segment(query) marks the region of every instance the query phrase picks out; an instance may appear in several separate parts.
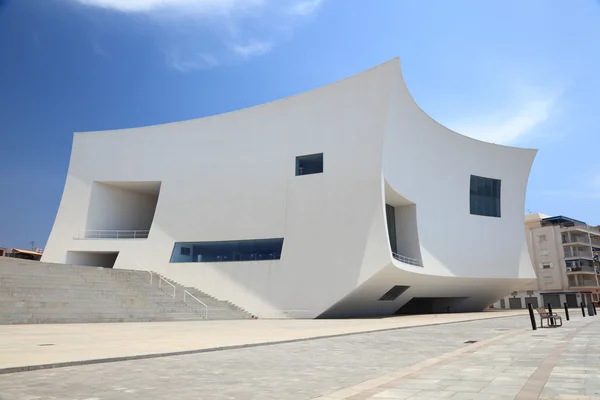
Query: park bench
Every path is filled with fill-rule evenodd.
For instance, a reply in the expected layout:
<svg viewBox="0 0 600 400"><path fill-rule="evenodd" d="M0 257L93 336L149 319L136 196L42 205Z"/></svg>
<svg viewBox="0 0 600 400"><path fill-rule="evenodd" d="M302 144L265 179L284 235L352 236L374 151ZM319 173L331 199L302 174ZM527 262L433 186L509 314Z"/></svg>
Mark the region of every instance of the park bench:
<svg viewBox="0 0 600 400"><path fill-rule="evenodd" d="M543 329L544 326L543 321L546 320L548 321L548 325L545 327L558 327L562 326L562 319L558 314L554 313L550 313L544 308L538 308L536 309L540 317L540 324ZM559 323L558 325L556 324Z"/></svg>

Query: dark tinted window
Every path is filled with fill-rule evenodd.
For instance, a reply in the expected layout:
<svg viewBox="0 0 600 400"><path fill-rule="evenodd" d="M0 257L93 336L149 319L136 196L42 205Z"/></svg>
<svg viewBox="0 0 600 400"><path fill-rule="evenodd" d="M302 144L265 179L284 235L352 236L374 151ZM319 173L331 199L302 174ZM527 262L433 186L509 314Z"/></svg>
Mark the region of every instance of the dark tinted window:
<svg viewBox="0 0 600 400"><path fill-rule="evenodd" d="M470 214L477 215L495 217L501 217L501 180L488 178L471 175L470 188Z"/></svg>
<svg viewBox="0 0 600 400"><path fill-rule="evenodd" d="M276 260L281 258L281 254L283 243L283 238L276 238L272 239L265 239L230 241L204 242L179 242L175 243L171 259L171 263L192 262L230 262L247 261Z"/></svg>
<svg viewBox="0 0 600 400"><path fill-rule="evenodd" d="M296 176L303 175L322 173L323 171L323 153L309 155L299 156L296 157Z"/></svg>

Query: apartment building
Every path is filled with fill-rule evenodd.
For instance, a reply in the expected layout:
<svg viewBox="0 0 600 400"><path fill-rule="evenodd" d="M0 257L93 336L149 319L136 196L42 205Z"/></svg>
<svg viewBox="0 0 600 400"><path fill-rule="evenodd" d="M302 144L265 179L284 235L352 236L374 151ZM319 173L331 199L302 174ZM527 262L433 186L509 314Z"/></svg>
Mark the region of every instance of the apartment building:
<svg viewBox="0 0 600 400"><path fill-rule="evenodd" d="M582 301L586 303L590 301L596 302L600 301L600 226L591 226L582 221L563 216L552 216L537 213L526 215L525 224L529 251L532 263L536 272L537 280L532 282L520 291L514 292L493 305L498 308L524 308L529 301L535 306L549 303L554 307L562 307L565 302L570 307L577 307Z"/></svg>

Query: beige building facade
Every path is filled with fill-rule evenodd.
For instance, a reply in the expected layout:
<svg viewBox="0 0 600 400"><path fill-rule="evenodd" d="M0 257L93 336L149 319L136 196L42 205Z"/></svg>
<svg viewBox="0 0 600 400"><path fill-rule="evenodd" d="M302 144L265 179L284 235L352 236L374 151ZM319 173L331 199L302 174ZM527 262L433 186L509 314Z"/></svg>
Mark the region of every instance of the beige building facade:
<svg viewBox="0 0 600 400"><path fill-rule="evenodd" d="M582 301L586 304L591 301L598 303L600 299L600 227L588 225L584 222L563 216L552 216L536 213L525 216L525 225L530 256L536 273L537 279L519 291L513 292L494 305L495 308L526 308L528 302L535 306L546 306L550 303L554 307L562 307L566 302L569 307L578 307Z"/></svg>

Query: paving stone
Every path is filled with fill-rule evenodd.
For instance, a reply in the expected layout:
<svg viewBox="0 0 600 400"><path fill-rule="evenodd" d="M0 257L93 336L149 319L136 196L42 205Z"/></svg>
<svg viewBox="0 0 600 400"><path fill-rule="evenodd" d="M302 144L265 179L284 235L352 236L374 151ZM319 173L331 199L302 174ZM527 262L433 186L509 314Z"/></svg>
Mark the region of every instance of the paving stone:
<svg viewBox="0 0 600 400"><path fill-rule="evenodd" d="M528 320L520 317L439 326L421 327L267 346L181 356L92 365L0 375L0 394L4 400L39 399L81 400L85 399L108 400L142 399L153 400L170 398L185 400L208 398L216 400L306 400L318 398L328 400L349 398L354 400L375 399L434 399L495 400L548 398L599 398L600 391L600 320L574 318L564 328L548 330L544 338L533 338L531 331L525 331L485 344L487 340L507 333L498 329L526 328ZM482 342L482 346L464 344L467 339ZM584 355L575 357L570 352L575 349Z"/></svg>

